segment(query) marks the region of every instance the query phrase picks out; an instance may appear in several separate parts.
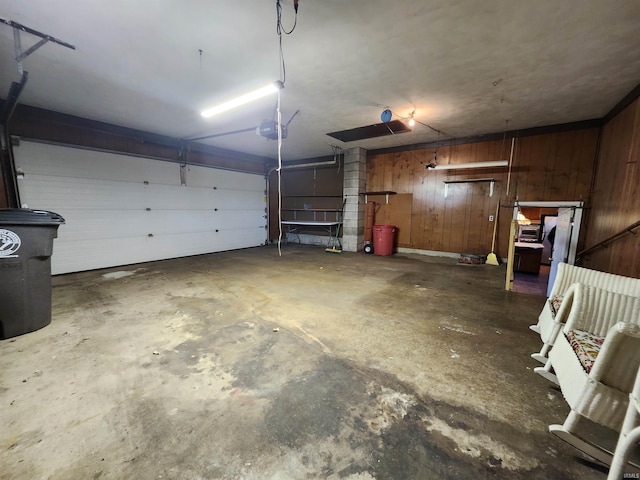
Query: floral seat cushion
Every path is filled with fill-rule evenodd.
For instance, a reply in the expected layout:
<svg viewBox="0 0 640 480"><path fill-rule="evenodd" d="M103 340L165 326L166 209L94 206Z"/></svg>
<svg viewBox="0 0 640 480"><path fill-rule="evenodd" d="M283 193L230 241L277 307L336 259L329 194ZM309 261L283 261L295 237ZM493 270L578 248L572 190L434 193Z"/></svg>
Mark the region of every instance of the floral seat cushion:
<svg viewBox="0 0 640 480"><path fill-rule="evenodd" d="M563 296L561 295L552 295L549 299L549 305L551 309L552 315L554 318L555 316L559 310L563 300Z"/></svg>
<svg viewBox="0 0 640 480"><path fill-rule="evenodd" d="M600 337L585 331L577 330L572 330L565 334L584 369L588 373L589 373L598 355L600 349L606 337Z"/></svg>

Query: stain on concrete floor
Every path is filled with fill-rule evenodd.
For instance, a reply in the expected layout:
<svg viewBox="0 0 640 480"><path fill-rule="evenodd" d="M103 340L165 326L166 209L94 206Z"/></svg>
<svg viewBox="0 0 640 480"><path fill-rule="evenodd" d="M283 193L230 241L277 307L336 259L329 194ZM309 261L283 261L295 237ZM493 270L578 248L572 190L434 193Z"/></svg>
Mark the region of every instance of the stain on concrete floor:
<svg viewBox="0 0 640 480"><path fill-rule="evenodd" d="M74 478L209 479L604 479L607 475L575 450L548 434L547 424L561 422L568 411L560 393L530 371L536 364L527 356L540 345L527 326L536 319L544 299L502 291L502 268L461 266L450 260L401 256L387 258L358 254L328 255L316 247L288 247L281 258L267 247L54 277L52 324L38 332L0 342L0 464L0 479Z"/></svg>

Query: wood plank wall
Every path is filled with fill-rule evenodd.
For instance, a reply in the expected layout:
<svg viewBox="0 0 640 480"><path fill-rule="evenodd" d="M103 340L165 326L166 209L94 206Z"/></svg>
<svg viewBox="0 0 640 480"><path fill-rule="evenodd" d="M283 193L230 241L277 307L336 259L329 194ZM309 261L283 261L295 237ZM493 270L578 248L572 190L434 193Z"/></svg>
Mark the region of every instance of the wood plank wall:
<svg viewBox="0 0 640 480"><path fill-rule="evenodd" d="M603 127L601 143L597 165L597 170L592 194L593 206L588 217L588 229L585 246L589 247L604 239L613 235L630 224L640 220L640 99L636 99ZM640 234L626 236L605 248L587 256L583 261L583 266L616 274L640 278Z"/></svg>
<svg viewBox="0 0 640 480"><path fill-rule="evenodd" d="M413 195L410 248L446 252L485 254L491 251L493 224L488 217L495 214L499 200L501 205L499 219L496 254L506 256L508 241L509 223L513 213L513 204L517 196L520 201L573 201L582 200L588 203L596 155L599 128L590 128L516 138L508 196L507 194L508 168L452 170L433 170L424 168L437 157L437 164L467 163L509 159L511 139L464 144L395 153L370 154L367 161L367 191L387 190ZM449 183L445 197L445 182L486 179L495 179L494 196L489 196L490 182ZM395 211L399 219L408 212Z"/></svg>

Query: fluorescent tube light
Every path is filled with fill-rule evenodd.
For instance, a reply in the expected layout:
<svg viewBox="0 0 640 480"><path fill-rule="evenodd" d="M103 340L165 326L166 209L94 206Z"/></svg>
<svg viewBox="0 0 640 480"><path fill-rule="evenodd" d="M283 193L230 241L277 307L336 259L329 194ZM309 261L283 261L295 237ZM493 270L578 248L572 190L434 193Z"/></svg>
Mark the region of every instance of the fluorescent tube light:
<svg viewBox="0 0 640 480"><path fill-rule="evenodd" d="M446 164L436 165L432 168L435 170L467 169L480 168L484 168L501 167L508 166L508 161L504 160L502 161L496 161L476 162L470 163L450 164Z"/></svg>
<svg viewBox="0 0 640 480"><path fill-rule="evenodd" d="M215 115L261 98L276 92L284 87L284 85L280 80L259 89L218 105L205 110L200 113L204 118L209 118Z"/></svg>

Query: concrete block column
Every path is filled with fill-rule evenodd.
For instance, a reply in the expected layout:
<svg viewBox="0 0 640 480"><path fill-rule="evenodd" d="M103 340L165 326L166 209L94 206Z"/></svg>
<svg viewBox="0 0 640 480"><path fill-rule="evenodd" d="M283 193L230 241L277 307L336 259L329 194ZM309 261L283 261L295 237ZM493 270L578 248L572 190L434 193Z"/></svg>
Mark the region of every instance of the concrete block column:
<svg viewBox="0 0 640 480"><path fill-rule="evenodd" d="M363 248L364 240L365 207L363 194L366 186L366 150L361 148L353 148L345 151L344 160L344 169L343 194L346 199L345 208L343 216L343 234L342 243L344 251L357 252Z"/></svg>

